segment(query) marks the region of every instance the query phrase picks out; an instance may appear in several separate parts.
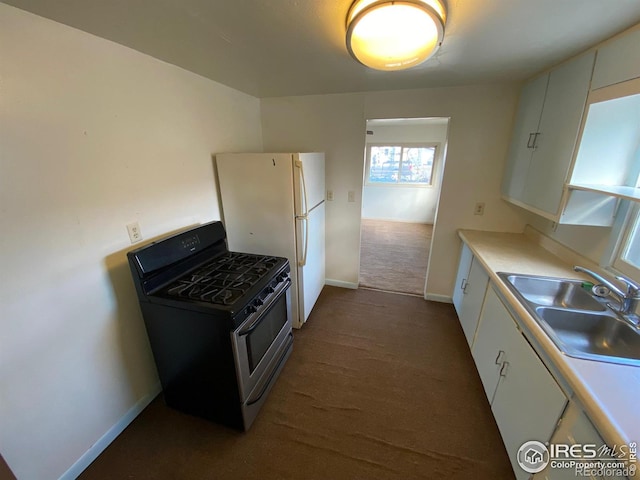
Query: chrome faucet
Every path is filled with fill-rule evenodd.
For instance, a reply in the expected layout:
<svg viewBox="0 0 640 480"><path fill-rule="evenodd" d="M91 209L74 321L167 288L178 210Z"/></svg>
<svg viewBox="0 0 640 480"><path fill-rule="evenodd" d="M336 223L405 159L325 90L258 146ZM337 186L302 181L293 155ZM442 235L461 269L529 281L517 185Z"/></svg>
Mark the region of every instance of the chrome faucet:
<svg viewBox="0 0 640 480"><path fill-rule="evenodd" d="M624 285L624 290L609 280L597 273L581 266L574 266L574 271L585 273L607 287L619 300L619 305L607 304L616 314L636 328L640 328L640 317L636 314L636 310L640 302L640 284L626 277L616 274L615 279Z"/></svg>

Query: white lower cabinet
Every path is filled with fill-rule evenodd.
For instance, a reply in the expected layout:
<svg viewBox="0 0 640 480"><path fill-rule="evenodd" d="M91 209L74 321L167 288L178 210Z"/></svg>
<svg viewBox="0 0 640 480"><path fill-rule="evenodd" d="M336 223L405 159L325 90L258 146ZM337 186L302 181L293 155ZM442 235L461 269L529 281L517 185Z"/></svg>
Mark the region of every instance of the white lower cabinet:
<svg viewBox="0 0 640 480"><path fill-rule="evenodd" d="M571 446L578 445L581 447L585 445L595 445L597 449L606 444L579 405L572 401L566 409L561 422L558 428L551 439L551 443ZM623 480L627 477L611 476L584 475L582 471L578 477L575 468L555 468L550 465L544 470L534 475L532 480L573 480L580 478L595 480ZM605 455L598 455L599 458Z"/></svg>
<svg viewBox="0 0 640 480"><path fill-rule="evenodd" d="M456 312L460 315L465 295L465 291L470 270L473 259L473 254L468 246L464 243L462 243L460 257L458 264L458 269L452 299Z"/></svg>
<svg viewBox="0 0 640 480"><path fill-rule="evenodd" d="M475 258L469 248L463 243L461 254L453 297L453 302L466 338L469 345L472 346L479 317L489 280L489 277L477 258Z"/></svg>
<svg viewBox="0 0 640 480"><path fill-rule="evenodd" d="M472 353L486 393L517 479L527 479L531 475L520 468L517 462L517 453L523 443L534 439L543 443L549 441L567 403L566 397L552 376L517 327L514 320L493 289L488 288L472 349Z"/></svg>

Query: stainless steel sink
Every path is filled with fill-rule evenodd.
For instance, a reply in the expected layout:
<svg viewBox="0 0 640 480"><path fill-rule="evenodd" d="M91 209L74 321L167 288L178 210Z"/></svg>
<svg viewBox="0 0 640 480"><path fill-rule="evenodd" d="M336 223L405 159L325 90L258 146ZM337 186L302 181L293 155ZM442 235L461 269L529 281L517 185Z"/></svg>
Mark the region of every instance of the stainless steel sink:
<svg viewBox="0 0 640 480"><path fill-rule="evenodd" d="M635 329L613 315L600 313L584 312L544 307L540 307L536 309L539 316L548 326L557 338L550 337L556 342L562 345L561 349L565 351L568 355L584 357L589 356L593 359L599 359L606 360L602 357L608 357L608 361L616 362L617 358L633 360L640 363L640 336Z"/></svg>
<svg viewBox="0 0 640 480"><path fill-rule="evenodd" d="M507 281L529 302L539 305L588 310L605 311L606 307L600 303L589 293L580 286L582 282L546 277L537 277L511 274L506 277Z"/></svg>
<svg viewBox="0 0 640 480"><path fill-rule="evenodd" d="M611 309L607 308L605 299L598 299L582 287L582 281L578 280L505 273L499 272L499 276L525 307L559 349L568 356L585 359L640 366L640 331L618 317Z"/></svg>

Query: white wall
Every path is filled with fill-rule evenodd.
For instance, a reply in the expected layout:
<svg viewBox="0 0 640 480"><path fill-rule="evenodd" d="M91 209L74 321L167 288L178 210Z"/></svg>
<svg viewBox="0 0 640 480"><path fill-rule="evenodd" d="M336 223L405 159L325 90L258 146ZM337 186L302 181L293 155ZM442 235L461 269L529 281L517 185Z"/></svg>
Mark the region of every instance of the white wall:
<svg viewBox="0 0 640 480"><path fill-rule="evenodd" d="M211 156L220 151L261 150L259 100L121 46L0 3L0 214L3 287L0 291L0 451L18 479L54 479L66 473L73 478L101 445L101 436L113 434L158 392L157 377L124 253L131 248L125 224L137 220L146 239L196 223L220 218Z"/></svg>
<svg viewBox="0 0 640 480"><path fill-rule="evenodd" d="M358 281L362 187L365 118L387 118L450 117L447 158L433 241L427 284L428 298L451 298L460 246L455 230L463 228L503 231L522 231L525 224L520 211L500 199L500 185L515 108L517 89L515 85L505 84L398 91L272 98L261 99L264 149L269 150L308 150L325 151L327 155L327 188L334 190L334 201L327 204L327 278L332 281L356 286ZM480 200L486 204L484 216L473 216L474 204ZM347 202L348 190L356 191L356 203Z"/></svg>
<svg viewBox="0 0 640 480"><path fill-rule="evenodd" d="M365 94L349 94L321 95L261 99L263 143L265 151L325 151L326 188L334 192L334 200L326 203L326 274L328 279L357 285L360 234L359 230L363 173L365 119L363 109ZM348 191L357 192L356 202L348 202Z"/></svg>
<svg viewBox="0 0 640 480"><path fill-rule="evenodd" d="M362 210L362 217L369 219L388 220L432 224L435 219L436 208L440 190L443 167L443 154L446 148L447 132L447 119L420 124L404 124L400 121L390 125L377 125L375 121L367 123L367 131L372 131L373 135L367 134L366 139L366 144L376 144L388 142L407 143L434 143L438 144L434 166L432 182L430 186L418 186L402 185L398 186L367 184L363 187Z"/></svg>
<svg viewBox="0 0 640 480"><path fill-rule="evenodd" d="M605 260L605 254L611 239L612 227L599 227L572 225L556 225L551 221L528 211L522 210L523 217L527 223L546 235L576 252L598 264Z"/></svg>

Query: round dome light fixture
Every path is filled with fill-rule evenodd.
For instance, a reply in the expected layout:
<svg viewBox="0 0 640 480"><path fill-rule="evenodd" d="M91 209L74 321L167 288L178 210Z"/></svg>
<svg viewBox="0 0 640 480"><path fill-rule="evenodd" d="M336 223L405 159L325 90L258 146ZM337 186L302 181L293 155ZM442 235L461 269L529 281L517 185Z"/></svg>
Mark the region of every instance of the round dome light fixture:
<svg viewBox="0 0 640 480"><path fill-rule="evenodd" d="M378 70L390 71L407 69L421 64L433 55L443 40L446 15L444 6L440 0L356 0L352 5L347 16L347 29L346 40L348 51L359 62L368 67Z"/></svg>

